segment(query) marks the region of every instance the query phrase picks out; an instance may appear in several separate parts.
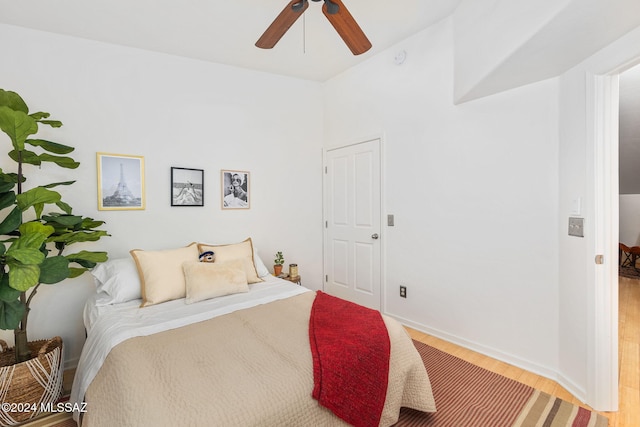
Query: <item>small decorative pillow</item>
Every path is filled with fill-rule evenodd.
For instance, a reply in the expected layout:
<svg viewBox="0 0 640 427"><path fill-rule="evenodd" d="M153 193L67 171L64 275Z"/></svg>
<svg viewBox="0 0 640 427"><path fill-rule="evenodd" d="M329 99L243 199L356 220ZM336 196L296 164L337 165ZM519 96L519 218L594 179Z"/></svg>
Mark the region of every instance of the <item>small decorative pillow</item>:
<svg viewBox="0 0 640 427"><path fill-rule="evenodd" d="M201 253L199 256L199 261L202 262L212 263L215 262L215 253L212 251L208 251Z"/></svg>
<svg viewBox="0 0 640 427"><path fill-rule="evenodd" d="M244 261L240 259L228 261L211 263L205 262L185 262L183 265L186 287L186 297L185 302L189 304L204 300L227 295L249 291L244 265Z"/></svg>
<svg viewBox="0 0 640 427"><path fill-rule="evenodd" d="M140 278L141 286L141 293L143 301L141 307L147 306L185 297L185 279L182 264L186 262L197 262L199 254L197 244L192 244L183 248L156 251L132 250L130 252L136 263Z"/></svg>
<svg viewBox="0 0 640 427"><path fill-rule="evenodd" d="M239 259L243 260L248 282L250 284L264 281L258 277L253 257L253 248L251 238L248 238L241 243L222 245L215 245L197 244L201 254L202 252L213 251L215 254L215 263Z"/></svg>

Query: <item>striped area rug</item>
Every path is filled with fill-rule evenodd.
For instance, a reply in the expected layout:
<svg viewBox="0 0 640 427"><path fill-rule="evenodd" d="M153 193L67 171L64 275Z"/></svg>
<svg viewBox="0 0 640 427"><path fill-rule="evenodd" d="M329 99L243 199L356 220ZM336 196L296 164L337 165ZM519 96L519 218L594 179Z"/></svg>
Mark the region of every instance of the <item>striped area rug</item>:
<svg viewBox="0 0 640 427"><path fill-rule="evenodd" d="M485 369L427 345L414 341L416 347L421 355L427 369L432 385L437 408L437 413L427 414L403 408L397 427L431 426L448 427L605 427L609 424L606 417L575 405Z"/></svg>

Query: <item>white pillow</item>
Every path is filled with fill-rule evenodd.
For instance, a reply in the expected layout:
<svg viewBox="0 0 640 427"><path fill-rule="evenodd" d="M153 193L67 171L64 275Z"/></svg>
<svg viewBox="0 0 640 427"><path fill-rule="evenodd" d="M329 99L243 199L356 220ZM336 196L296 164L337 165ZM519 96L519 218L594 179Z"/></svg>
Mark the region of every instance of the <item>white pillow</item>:
<svg viewBox="0 0 640 427"><path fill-rule="evenodd" d="M253 258L257 274L260 278L264 277L270 274L269 271L259 256L257 250L254 245L253 251L254 250Z"/></svg>
<svg viewBox="0 0 640 427"><path fill-rule="evenodd" d="M137 299L141 299L141 286L138 271L135 262L130 256L126 258L121 258L111 259L94 267L91 271L95 281L97 289L98 297L96 300L96 306L102 306L121 303Z"/></svg>

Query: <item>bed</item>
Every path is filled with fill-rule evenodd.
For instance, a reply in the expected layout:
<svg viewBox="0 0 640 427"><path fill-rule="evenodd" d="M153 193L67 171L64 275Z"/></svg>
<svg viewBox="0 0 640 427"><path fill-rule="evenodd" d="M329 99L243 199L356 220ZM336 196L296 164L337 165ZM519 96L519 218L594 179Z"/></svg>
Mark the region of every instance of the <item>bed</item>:
<svg viewBox="0 0 640 427"><path fill-rule="evenodd" d="M112 426L174 426L178 425L209 426L332 426L349 425L311 396L314 385L314 362L309 343L309 317L317 292L270 275L252 248L251 261L257 277L242 290L189 302L188 286L185 296L145 306L144 283L144 274L139 265L126 258L110 261L95 271L97 291L86 303L84 314L87 337L75 375L70 402L85 411L73 413L81 427ZM397 422L400 408L407 407L426 412L435 411L435 403L424 364L403 327L393 319L382 315L390 343L388 383L379 425L388 426Z"/></svg>

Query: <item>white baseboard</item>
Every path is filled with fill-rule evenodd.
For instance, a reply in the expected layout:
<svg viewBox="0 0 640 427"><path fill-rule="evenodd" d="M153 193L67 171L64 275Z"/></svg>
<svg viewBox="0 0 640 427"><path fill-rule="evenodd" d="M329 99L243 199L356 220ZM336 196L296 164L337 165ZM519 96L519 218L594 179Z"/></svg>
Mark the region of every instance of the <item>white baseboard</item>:
<svg viewBox="0 0 640 427"><path fill-rule="evenodd" d="M540 365L531 361L463 338L426 326L392 314L385 313L394 318L404 325L411 328L443 340L460 346L525 370L554 381L563 387L581 402L585 402L586 393L584 389L573 383L570 379L565 377L554 369Z"/></svg>

